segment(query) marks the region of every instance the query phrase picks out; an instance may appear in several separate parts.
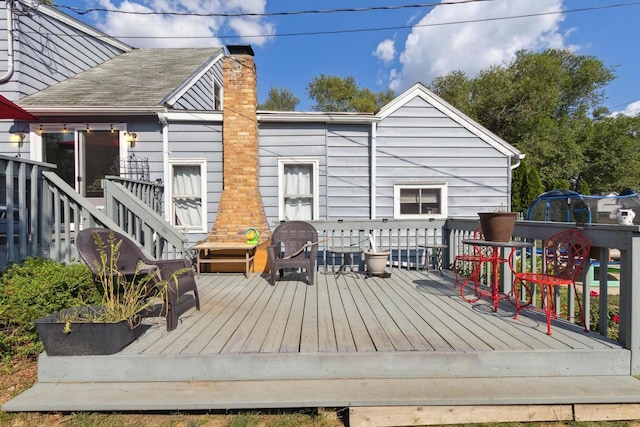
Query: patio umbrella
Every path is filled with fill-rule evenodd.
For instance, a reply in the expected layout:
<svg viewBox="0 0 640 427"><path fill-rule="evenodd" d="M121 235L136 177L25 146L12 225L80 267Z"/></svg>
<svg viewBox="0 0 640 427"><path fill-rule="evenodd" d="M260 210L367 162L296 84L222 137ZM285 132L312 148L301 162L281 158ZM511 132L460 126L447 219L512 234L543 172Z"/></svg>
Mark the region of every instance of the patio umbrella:
<svg viewBox="0 0 640 427"><path fill-rule="evenodd" d="M22 120L35 121L39 120L39 119L16 104L4 97L5 96L0 95L0 119L7 119Z"/></svg>

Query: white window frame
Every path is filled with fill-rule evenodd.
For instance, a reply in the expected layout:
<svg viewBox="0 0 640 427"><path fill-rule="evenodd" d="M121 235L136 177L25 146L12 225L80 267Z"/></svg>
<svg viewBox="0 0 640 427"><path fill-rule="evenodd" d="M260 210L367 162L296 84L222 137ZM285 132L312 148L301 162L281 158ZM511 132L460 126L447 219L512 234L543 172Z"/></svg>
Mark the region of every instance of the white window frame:
<svg viewBox="0 0 640 427"><path fill-rule="evenodd" d="M284 171L285 165L297 164L312 165L313 183L313 194L311 195L313 199L313 218L310 220L319 220L319 158L315 157L287 157L278 159L278 198L279 220L284 220L284 200L285 196L284 191Z"/></svg>
<svg viewBox="0 0 640 427"><path fill-rule="evenodd" d="M170 216L169 220L172 225L186 233L199 233L207 231L207 174L206 159L169 159L168 163L169 169L169 177L171 181L169 182L168 189L170 205ZM174 175L174 166L196 166L200 168L201 179L200 180L201 205L202 209L201 216L201 224L197 226L179 226L175 224L175 209L173 189L174 185L173 181Z"/></svg>
<svg viewBox="0 0 640 427"><path fill-rule="evenodd" d="M447 184L442 182L435 183L431 182L427 182L423 183L398 183L394 184L394 218L397 219L446 219L448 215L448 191ZM436 214L411 214L409 215L400 213L400 195L402 189L439 189L441 198L441 212Z"/></svg>
<svg viewBox="0 0 640 427"><path fill-rule="evenodd" d="M221 84L216 81L214 81L213 88L213 106L214 110L218 111L218 110L222 111L223 107L223 89Z"/></svg>

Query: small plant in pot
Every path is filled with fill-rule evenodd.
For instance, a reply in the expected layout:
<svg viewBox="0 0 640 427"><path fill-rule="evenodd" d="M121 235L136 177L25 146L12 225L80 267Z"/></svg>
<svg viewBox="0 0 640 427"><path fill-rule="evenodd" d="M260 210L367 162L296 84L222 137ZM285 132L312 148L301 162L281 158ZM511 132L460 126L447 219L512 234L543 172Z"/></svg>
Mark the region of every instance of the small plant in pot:
<svg viewBox="0 0 640 427"><path fill-rule="evenodd" d="M145 313L154 310L159 300L166 308L168 281L160 279L159 270L150 266L140 264L133 274L126 275L116 269L121 241L117 241L111 232L106 242L102 242L100 236L95 233L96 245L99 249L100 261L96 267L98 272L96 279L102 292L100 305L86 305L67 309L36 320L36 326L48 356L113 354L119 351L134 340L143 332L142 317Z"/></svg>
<svg viewBox="0 0 640 427"><path fill-rule="evenodd" d="M509 241L512 237L516 219L519 213L515 212L508 212L504 206L502 206L491 212L479 212L480 225L483 233L484 239L488 241L505 242Z"/></svg>

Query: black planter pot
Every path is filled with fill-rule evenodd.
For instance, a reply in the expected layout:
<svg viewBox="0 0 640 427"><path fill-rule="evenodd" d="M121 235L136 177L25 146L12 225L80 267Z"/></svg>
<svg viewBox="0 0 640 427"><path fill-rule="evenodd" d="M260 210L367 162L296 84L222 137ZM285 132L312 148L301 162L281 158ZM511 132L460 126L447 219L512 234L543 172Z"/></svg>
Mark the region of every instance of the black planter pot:
<svg viewBox="0 0 640 427"><path fill-rule="evenodd" d="M58 320L66 314L71 314L89 312L97 308L82 307L64 310L36 320L36 328L45 348L47 355L52 356L97 355L105 355L117 353L141 335L149 326L141 325L132 329L128 320L115 323L71 322L69 330L65 333L65 323Z"/></svg>

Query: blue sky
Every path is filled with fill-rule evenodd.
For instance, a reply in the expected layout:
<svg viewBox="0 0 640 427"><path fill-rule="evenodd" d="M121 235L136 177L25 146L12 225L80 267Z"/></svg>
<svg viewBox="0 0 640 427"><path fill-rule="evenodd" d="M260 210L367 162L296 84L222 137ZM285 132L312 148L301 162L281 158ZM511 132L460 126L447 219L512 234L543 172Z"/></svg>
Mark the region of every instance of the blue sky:
<svg viewBox="0 0 640 427"><path fill-rule="evenodd" d="M480 70L509 61L518 49L570 48L576 53L596 56L613 69L617 77L607 88L604 105L614 112L640 114L640 56L637 45L640 38L640 0L491 0L443 1L377 0L108 0L53 0L62 11L136 47L221 46L231 44L251 44L255 50L258 75L259 102L264 101L270 87L289 88L301 101L298 110L310 110L313 103L306 98L306 88L311 79L321 74L343 77L353 76L360 86L378 91L391 87L398 94L418 81L428 85L434 77L459 69L473 76ZM243 14L373 8L384 6L428 5L436 5L385 10L298 14L282 16L248 16ZM83 12L90 8L106 9L125 13L92 12L79 14L67 7ZM211 13L242 14L234 17L212 17ZM180 14L158 15L143 14L150 12L176 12Z"/></svg>

